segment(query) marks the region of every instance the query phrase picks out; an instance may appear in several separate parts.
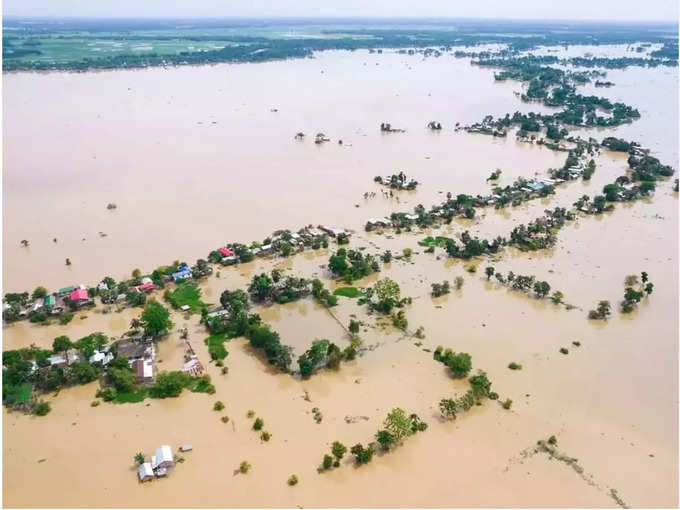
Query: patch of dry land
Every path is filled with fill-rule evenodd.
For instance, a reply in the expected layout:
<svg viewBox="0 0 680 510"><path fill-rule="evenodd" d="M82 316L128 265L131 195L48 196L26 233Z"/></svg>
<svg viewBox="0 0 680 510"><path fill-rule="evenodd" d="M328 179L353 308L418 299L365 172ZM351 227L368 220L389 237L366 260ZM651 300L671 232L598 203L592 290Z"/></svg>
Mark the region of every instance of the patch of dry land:
<svg viewBox="0 0 680 510"><path fill-rule="evenodd" d="M559 207L569 208L584 193L592 197L628 170L627 154L598 148L593 155L597 168L589 182L579 178L556 187L555 194L500 209L478 206L472 219L457 216L449 224L365 232L365 220L446 201L446 193L490 194L489 173L500 167L499 185L510 185L517 177L546 178L548 168L562 167L568 154L508 136L496 138L453 128L510 112L554 112L539 103L523 102L513 91L526 91L526 83L494 80L494 69L470 65L470 59L358 51L319 53L316 58L252 64L81 73L13 74L4 76L3 269L4 293L85 283L94 287L106 274L123 281L138 266L144 275L173 259L193 261L228 243L263 239L274 230L322 224L352 230L349 244L340 246L331 236L327 245L285 257L277 254L230 266L211 263L213 274L198 281L202 300L219 310L222 291L247 288L254 276L279 269L283 277L318 278L330 292L344 285L329 269L329 259L340 247L375 255L380 270L350 284L364 290L387 278L398 283L408 324L404 331L359 299L338 296L338 305L327 308L310 294L288 304L251 304L251 309L292 348L291 373L282 373L242 336L225 341L227 373L209 358L201 315L171 310L172 332L156 340L158 372L183 369L184 329L214 387L214 395L184 390L178 398L149 398L137 403L92 402L106 377L40 395L53 409L45 417L3 408L3 502L6 507L672 507L678 506L678 197L671 178L658 179L655 192L600 214L578 214L557 232L553 247L527 252L512 246L468 259L450 257L442 244L429 253L418 243L428 236L450 237L460 246L461 233L490 240ZM642 118L620 127L570 131L587 139L614 136L638 142L662 162L678 170L677 68L610 70L606 77L617 85L603 90L587 83L578 90L635 106ZM66 334L73 341L97 331L113 339L126 333L143 308L99 303L76 314L69 324L17 321L3 325L3 350L52 347L54 338ZM338 467L318 471L333 442L368 445L394 407L415 414L429 426L360 465L348 450ZM350 347L349 321L360 321L358 354L335 369L320 367L308 378L300 377L297 360L316 339L326 338L342 349ZM165 444L176 450L187 442L194 447L167 477L139 484L134 456ZM485 398L452 421L441 415L440 400L462 398L478 370L485 373L499 399ZM485 274L487 265L504 274L534 275L562 293L569 307L516 290ZM625 276L646 271L654 286L628 314L621 313ZM438 345L471 355L469 376L457 378L432 356ZM416 191L396 191L387 199L373 177L402 170L420 183ZM612 302L608 320L587 319L600 300ZM433 299L430 284L450 281L451 292ZM272 438L265 442L251 425L260 416ZM381 134L379 127L385 120L406 132ZM324 132L332 141L315 145L315 133ZM433 118L442 123L442 131L426 129ZM387 249L394 255L389 263L379 259ZM252 465L247 473L238 472L242 460ZM151 294L165 305L162 289Z"/></svg>

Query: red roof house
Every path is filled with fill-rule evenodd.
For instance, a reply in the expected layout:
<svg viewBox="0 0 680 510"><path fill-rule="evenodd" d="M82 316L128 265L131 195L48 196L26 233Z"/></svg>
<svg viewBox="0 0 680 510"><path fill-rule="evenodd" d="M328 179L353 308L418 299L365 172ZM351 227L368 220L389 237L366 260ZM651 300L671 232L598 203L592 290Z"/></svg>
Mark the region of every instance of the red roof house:
<svg viewBox="0 0 680 510"><path fill-rule="evenodd" d="M149 283L144 283L136 287L140 291L151 291L155 289L155 284L148 282Z"/></svg>
<svg viewBox="0 0 680 510"><path fill-rule="evenodd" d="M235 255L235 252L225 247L223 247L219 249L219 251L223 257L229 257Z"/></svg>
<svg viewBox="0 0 680 510"><path fill-rule="evenodd" d="M69 300L73 302L84 301L85 301L89 300L89 296L87 290L85 289L78 288L74 290L69 294Z"/></svg>

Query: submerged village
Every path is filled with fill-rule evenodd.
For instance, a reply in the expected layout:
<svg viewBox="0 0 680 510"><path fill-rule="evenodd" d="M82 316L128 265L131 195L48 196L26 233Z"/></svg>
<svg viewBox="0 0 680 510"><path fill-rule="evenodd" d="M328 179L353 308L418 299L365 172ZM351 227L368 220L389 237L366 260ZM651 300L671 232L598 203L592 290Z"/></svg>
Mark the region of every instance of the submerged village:
<svg viewBox="0 0 680 510"><path fill-rule="evenodd" d="M603 70L641 66L641 62L614 57L606 59L525 55L518 49L476 51L474 46L452 53L451 48L398 50L400 55L437 59L448 53L471 60L471 66L494 69L490 80L515 83L523 92L514 94L527 106L538 105L541 113L511 113L466 124L455 119L424 119L421 125L397 125L376 117L374 132L407 141L412 131L447 132L494 140L512 138L519 146L551 151L562 157L563 165L508 178L501 167L475 177L489 190L483 193L442 189L439 203L421 204L418 193L428 178L414 168L397 168L364 177L365 190L350 207L360 210L381 198L399 209L382 215L366 214L361 229L339 217L336 223L311 223L296 229L277 229L260 241L216 238L212 249L193 262L178 260L153 268L134 269L117 282L101 261L102 278L92 282L66 281L56 290L44 286L3 294L3 325L5 333L19 327L65 331L51 341L3 351L3 402L7 416L27 416L39 426L66 411L70 392L82 386L91 412L121 410L130 421L160 405L169 420L177 419L176 435L164 435L150 425L144 432L148 444L118 444L130 462L108 467L122 474L119 487L165 487L177 496L176 476L188 471L195 484L211 469L197 465L218 452L205 451L205 437L171 407L199 393L191 412L202 408L229 433L246 430L253 442L235 448L239 453L284 440L280 415L272 420L265 405L236 411L233 401L248 402L251 394L273 392L274 386L306 408L304 420L319 426L308 434L315 450L314 476L343 476L360 482L362 466L382 464L397 456L429 434L463 434L487 409L498 423L525 410L533 392L496 379L478 360L474 344L458 347L451 308L464 292L473 292L483 309L486 297L502 290L512 297L513 316L506 325L482 323L481 327L517 329L524 309L552 315L540 328L569 327L566 322L591 324L597 333L618 317L637 322L657 304L659 289L674 284L649 266L626 268L616 299L600 293L585 303L557 287L555 271L533 274L527 261L551 256L565 236L573 240L588 221L602 229L636 204L651 204L661 195L678 199L677 168L654 156L654 151L616 129L636 122L642 115L634 106L578 92L585 84L616 89ZM514 445L502 474L541 458L553 460L575 477L562 488L569 492L586 485L598 493L591 502L628 508L627 493L641 498L642 489L629 490L582 467L591 459L566 453L574 444L564 426L543 429L531 444ZM383 406L382 395L356 367L402 344L424 355L411 367L431 388L450 387L446 394L408 394L402 404ZM557 368L564 359L575 364L587 343L578 326L570 342L548 349L532 345L532 354L521 360L497 346L509 374L527 374L536 360ZM357 411L332 411L321 404L329 391L323 378L374 398ZM263 463L227 450L218 454L232 470L220 476L240 482L258 472ZM293 128L288 142L312 147L335 144L352 147L345 136L336 138L324 126L308 134ZM309 473L289 470L280 472L280 484L291 491L315 484ZM494 215L523 210L522 223L499 222L482 237L472 229ZM126 321L122 332L93 329L85 336L78 334L105 316ZM586 193L575 194L576 187L624 165L624 171ZM225 394L220 384L246 370L251 385ZM296 343L289 332L318 328L309 346ZM400 354L382 379L401 378L406 354ZM362 431L362 441L343 438L338 423ZM677 66L677 60L651 56L658 66ZM329 326L303 322L319 313ZM248 354L248 366L235 364L242 350ZM545 206L566 193L575 199ZM21 239L21 247L30 247L31 239ZM414 407L426 399L428 408ZM309 506L322 504L312 497ZM52 461L41 457L40 466Z"/></svg>

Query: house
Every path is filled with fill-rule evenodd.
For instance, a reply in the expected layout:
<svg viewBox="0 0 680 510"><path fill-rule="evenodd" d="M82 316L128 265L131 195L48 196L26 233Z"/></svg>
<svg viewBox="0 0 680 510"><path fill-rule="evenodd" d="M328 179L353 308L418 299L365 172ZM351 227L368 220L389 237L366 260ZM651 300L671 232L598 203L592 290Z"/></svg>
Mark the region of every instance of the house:
<svg viewBox="0 0 680 510"><path fill-rule="evenodd" d="M98 288L99 291L108 291L108 285L104 282L103 281L99 283L97 288Z"/></svg>
<svg viewBox="0 0 680 510"><path fill-rule="evenodd" d="M365 226L365 231L370 231L376 228L385 228L391 226L391 222L386 219L374 218L370 218L367 222Z"/></svg>
<svg viewBox="0 0 680 510"><path fill-rule="evenodd" d="M138 359L133 361L131 365L134 372L136 376L137 382L153 382L154 378L154 368L153 359L144 358L142 359Z"/></svg>
<svg viewBox="0 0 680 510"><path fill-rule="evenodd" d="M162 445L156 449L155 455L152 456L152 460L151 464L154 471L161 469L172 469L175 465L174 458L172 452L171 447L167 445Z"/></svg>
<svg viewBox="0 0 680 510"><path fill-rule="evenodd" d="M56 306L56 296L53 294L49 294L51 295L46 296L43 301L43 305L48 308L52 308Z"/></svg>
<svg viewBox="0 0 680 510"><path fill-rule="evenodd" d="M58 294L61 296L65 296L69 294L76 289L76 286L69 286L59 289Z"/></svg>
<svg viewBox="0 0 680 510"><path fill-rule="evenodd" d="M144 482L153 479L155 475L152 466L150 462L145 462L140 464L138 468L138 477L140 482Z"/></svg>
<svg viewBox="0 0 680 510"><path fill-rule="evenodd" d="M324 226L319 226L320 229L329 235L333 237L336 237L341 234L348 234L345 230L337 228L330 227Z"/></svg>
<svg viewBox="0 0 680 510"><path fill-rule="evenodd" d="M229 265L234 264L237 262L237 258L236 255L229 255L231 256L226 256L221 259L221 262L224 264Z"/></svg>
<svg viewBox="0 0 680 510"><path fill-rule="evenodd" d="M218 310L210 313L206 316L209 318L212 318L224 316L229 316L231 311L224 309L221 310Z"/></svg>
<svg viewBox="0 0 680 510"><path fill-rule="evenodd" d="M135 288L137 289L137 290L141 292L149 292L155 289L157 287L151 282L147 282L149 283L143 283Z"/></svg>
<svg viewBox="0 0 680 510"><path fill-rule="evenodd" d="M52 355L47 358L47 360L50 364L50 366L60 368L65 368L74 363L82 359L80 355L77 351L71 351L69 352L64 352Z"/></svg>
<svg viewBox="0 0 680 510"><path fill-rule="evenodd" d="M273 248L272 244L267 244L260 247L259 255L266 255L270 254L273 250Z"/></svg>
<svg viewBox="0 0 680 510"><path fill-rule="evenodd" d="M194 375L199 375L203 373L203 367L196 355L192 355L184 364L182 371Z"/></svg>
<svg viewBox="0 0 680 510"><path fill-rule="evenodd" d="M229 248L223 247L218 250L223 257L231 257L235 255L235 252Z"/></svg>
<svg viewBox="0 0 680 510"><path fill-rule="evenodd" d="M87 289L77 288L69 293L69 301L71 305L77 308L89 303L90 301Z"/></svg>
<svg viewBox="0 0 680 510"><path fill-rule="evenodd" d="M172 279L175 281L184 279L191 278L191 271L188 266L184 265L179 268L176 272L172 273Z"/></svg>
<svg viewBox="0 0 680 510"><path fill-rule="evenodd" d="M114 358L113 352L106 352L96 351L88 360L91 365L99 365L105 368Z"/></svg>
<svg viewBox="0 0 680 510"><path fill-rule="evenodd" d="M141 282L142 284L153 283L152 279L149 277L145 277L141 279Z"/></svg>

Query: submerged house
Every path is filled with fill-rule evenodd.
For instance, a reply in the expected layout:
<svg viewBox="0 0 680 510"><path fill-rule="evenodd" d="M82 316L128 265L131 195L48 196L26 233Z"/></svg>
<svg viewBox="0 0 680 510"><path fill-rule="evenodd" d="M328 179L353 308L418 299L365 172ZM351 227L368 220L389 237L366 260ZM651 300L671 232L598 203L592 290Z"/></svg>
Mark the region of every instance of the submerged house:
<svg viewBox="0 0 680 510"><path fill-rule="evenodd" d="M136 287L137 290L141 292L149 292L155 289L156 287L154 283L150 282L146 282L141 284Z"/></svg>
<svg viewBox="0 0 680 510"><path fill-rule="evenodd" d="M172 279L175 281L184 279L191 278L191 271L189 267L185 265L179 268L176 272L172 273Z"/></svg>
<svg viewBox="0 0 680 510"><path fill-rule="evenodd" d="M68 300L71 307L75 308L79 308L92 303L87 290L83 288L77 288L70 292L68 296Z"/></svg>
<svg viewBox="0 0 680 510"><path fill-rule="evenodd" d="M150 462L145 462L140 464L138 468L138 477L140 482L144 482L153 479L155 475L154 474L152 466Z"/></svg>

